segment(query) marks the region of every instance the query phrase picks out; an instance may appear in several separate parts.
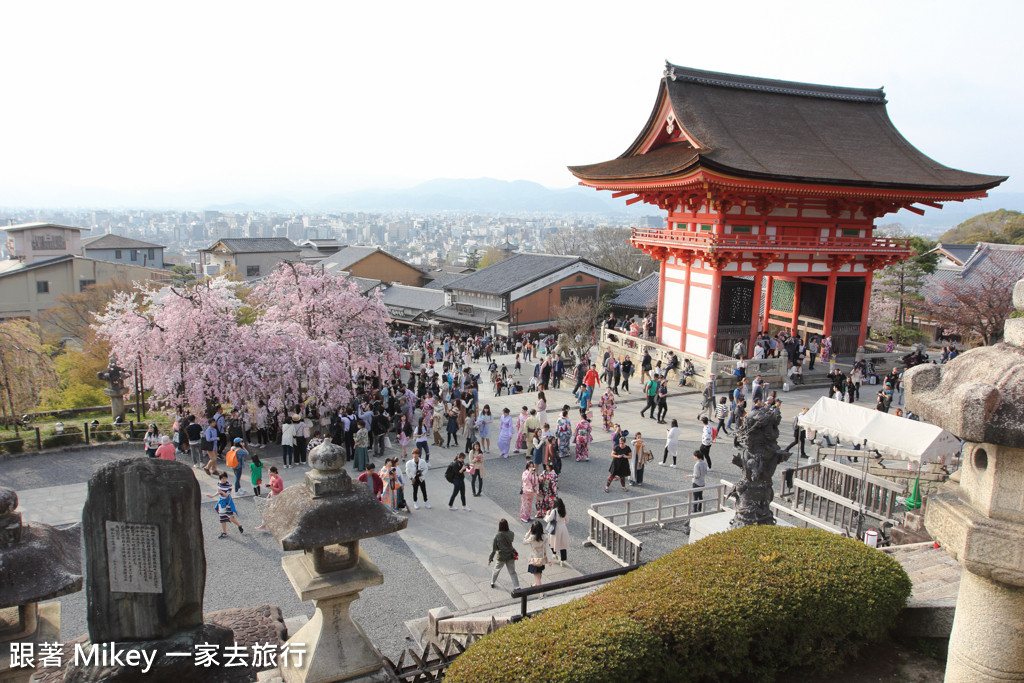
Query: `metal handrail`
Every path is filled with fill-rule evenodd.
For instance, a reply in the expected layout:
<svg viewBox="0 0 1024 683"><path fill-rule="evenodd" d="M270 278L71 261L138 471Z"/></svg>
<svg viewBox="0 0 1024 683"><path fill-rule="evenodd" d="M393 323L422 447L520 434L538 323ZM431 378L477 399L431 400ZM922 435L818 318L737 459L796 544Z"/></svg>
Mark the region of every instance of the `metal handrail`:
<svg viewBox="0 0 1024 683"><path fill-rule="evenodd" d="M633 529L655 524L661 525L668 522L688 520L721 511L724 507L726 485L720 484L641 496L592 504L591 509L597 514L599 509L624 504L625 512L607 513L601 514L602 518L624 530ZM634 509L634 504L643 501L654 501L657 505L648 508ZM666 504L663 499L678 495L686 499L682 502ZM709 493L709 497L698 501L694 499L694 493ZM692 506L702 504L703 512L692 512ZM632 524L629 519L636 515L640 515L640 521ZM678 508L684 508L688 511L683 515L677 514ZM671 516L663 516L663 511L671 511ZM646 518L648 513L655 513L651 519ZM624 522L617 521L621 517L625 518Z"/></svg>
<svg viewBox="0 0 1024 683"><path fill-rule="evenodd" d="M803 251L814 252L823 251L888 252L911 252L909 240L886 237L841 237L803 236L779 234L764 234L691 232L682 230L633 228L631 242L668 243L702 249L708 249L777 250Z"/></svg>
<svg viewBox="0 0 1024 683"><path fill-rule="evenodd" d="M511 593L511 597L521 599L521 613L512 617L510 621L515 622L527 617L527 601L530 596L601 581L623 575L641 567L644 562L628 566L556 581L541 585L516 588Z"/></svg>

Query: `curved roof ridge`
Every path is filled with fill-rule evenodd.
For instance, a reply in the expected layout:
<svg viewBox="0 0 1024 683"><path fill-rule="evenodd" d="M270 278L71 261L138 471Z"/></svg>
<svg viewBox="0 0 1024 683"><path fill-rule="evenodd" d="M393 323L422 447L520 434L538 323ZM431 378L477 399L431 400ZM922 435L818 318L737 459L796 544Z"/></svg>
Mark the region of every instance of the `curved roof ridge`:
<svg viewBox="0 0 1024 683"><path fill-rule="evenodd" d="M673 81L682 81L700 84L749 90L771 93L820 98L871 104L887 104L884 88L870 89L823 85L722 73L679 66L666 61L664 76Z"/></svg>

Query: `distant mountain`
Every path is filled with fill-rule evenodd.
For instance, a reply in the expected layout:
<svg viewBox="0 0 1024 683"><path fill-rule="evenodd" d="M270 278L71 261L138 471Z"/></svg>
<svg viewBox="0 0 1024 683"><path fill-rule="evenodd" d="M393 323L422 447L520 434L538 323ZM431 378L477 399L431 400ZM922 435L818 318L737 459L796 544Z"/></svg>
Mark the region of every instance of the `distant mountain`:
<svg viewBox="0 0 1024 683"><path fill-rule="evenodd" d="M316 207L322 210L369 211L409 211L422 212L453 211L545 213L576 213L646 215L658 212L650 207L627 207L624 201L612 199L588 188L576 187L554 190L528 180L505 181L488 178L472 179L439 179L428 181L404 190L368 190L338 194L316 203Z"/></svg>
<svg viewBox="0 0 1024 683"><path fill-rule="evenodd" d="M949 243L971 244L979 242L988 242L1010 244L1024 244L1024 212L1000 209L973 217L941 235L938 241Z"/></svg>
<svg viewBox="0 0 1024 683"><path fill-rule="evenodd" d="M992 212L998 209L1015 210L1020 211L1024 210L1024 193L1016 192L1002 192L995 190L987 198L962 202L947 202L942 210L926 208L924 217L904 210L879 220L879 224L888 223L900 223L912 233L935 238L943 233L980 214Z"/></svg>

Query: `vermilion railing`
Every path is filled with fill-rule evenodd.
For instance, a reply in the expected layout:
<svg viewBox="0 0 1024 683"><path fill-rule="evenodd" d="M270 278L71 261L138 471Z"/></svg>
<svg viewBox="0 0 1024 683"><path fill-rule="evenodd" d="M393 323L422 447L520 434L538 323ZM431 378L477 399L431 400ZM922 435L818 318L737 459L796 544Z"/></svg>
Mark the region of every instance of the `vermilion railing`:
<svg viewBox="0 0 1024 683"><path fill-rule="evenodd" d="M631 240L635 243L707 250L777 251L883 253L889 254L912 253L908 239L877 237L802 236L771 234L720 234L670 229L655 229L633 228Z"/></svg>

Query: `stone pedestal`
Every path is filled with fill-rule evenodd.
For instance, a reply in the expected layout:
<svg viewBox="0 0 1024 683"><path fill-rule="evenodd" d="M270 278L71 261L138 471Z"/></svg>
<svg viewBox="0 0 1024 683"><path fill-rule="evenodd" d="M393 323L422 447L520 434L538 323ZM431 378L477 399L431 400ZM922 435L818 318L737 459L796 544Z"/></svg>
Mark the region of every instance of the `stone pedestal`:
<svg viewBox="0 0 1024 683"><path fill-rule="evenodd" d="M103 389L104 393L110 398L111 404L111 410L112 416L115 420L119 417L124 418L126 414L124 402L124 394L119 392L112 393L110 389Z"/></svg>
<svg viewBox="0 0 1024 683"><path fill-rule="evenodd" d="M366 635L349 614L349 607L363 589L383 584L383 575L362 548L355 567L324 574L317 573L308 554L286 556L282 561L283 568L301 601L313 600L316 611L310 621L287 641L294 647L305 646L301 666L297 666L294 654L279 662L281 673L286 683L326 683L339 681L380 682L387 681L380 659Z"/></svg>
<svg viewBox="0 0 1024 683"><path fill-rule="evenodd" d="M59 602L54 601L39 605L35 604L26 605L24 611L26 618L24 626L19 632L8 638L0 638L0 683L27 683L36 671L30 668L10 669L10 647L16 643L31 643L33 650L37 652L42 643L60 642L61 607Z"/></svg>
<svg viewBox="0 0 1024 683"><path fill-rule="evenodd" d="M1024 616L1024 588L1011 586L965 571L962 575L950 641L946 670L946 681L981 682L1024 681L1024 631L1021 627ZM992 634L1000 634L997 639Z"/></svg>

